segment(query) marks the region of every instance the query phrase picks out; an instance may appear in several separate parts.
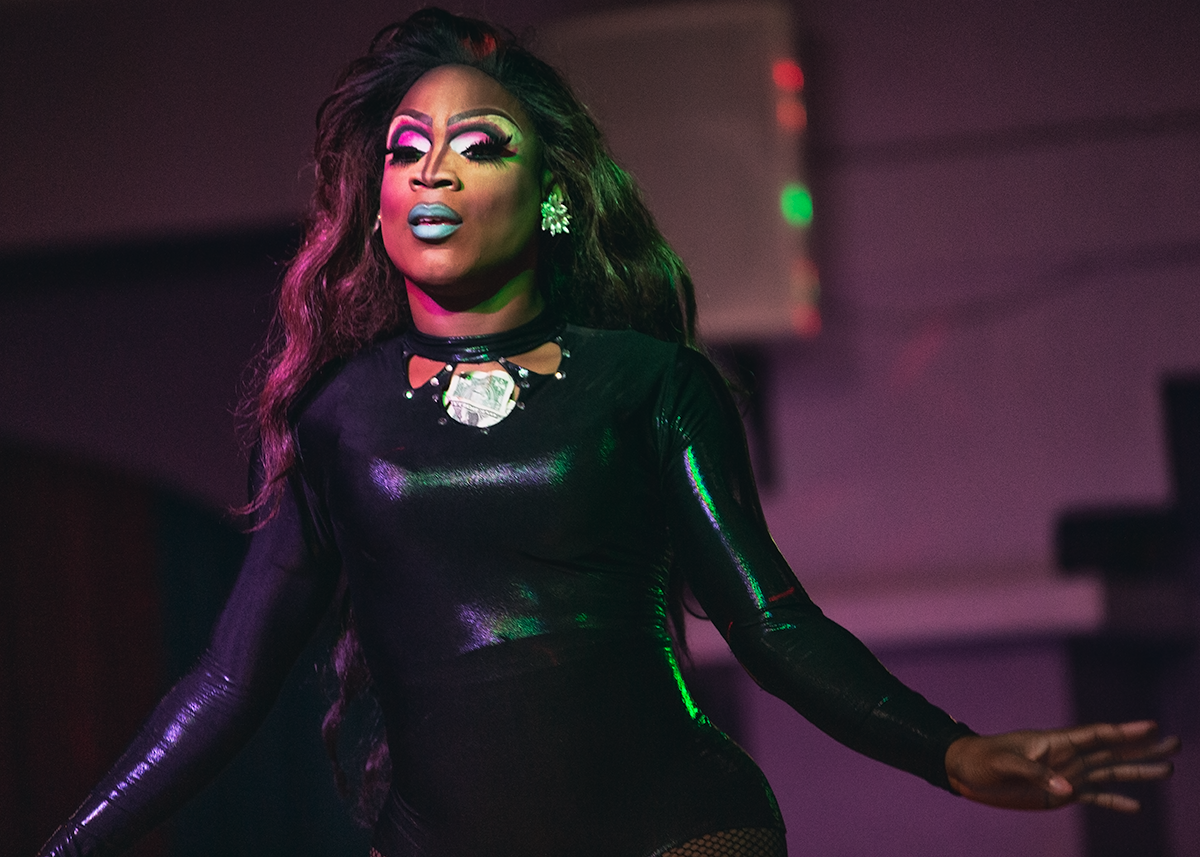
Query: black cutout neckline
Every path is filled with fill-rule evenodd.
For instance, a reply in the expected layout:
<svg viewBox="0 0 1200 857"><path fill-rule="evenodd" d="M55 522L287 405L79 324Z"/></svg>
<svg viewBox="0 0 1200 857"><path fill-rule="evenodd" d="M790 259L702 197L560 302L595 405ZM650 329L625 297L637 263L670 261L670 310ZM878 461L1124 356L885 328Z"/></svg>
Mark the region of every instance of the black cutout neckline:
<svg viewBox="0 0 1200 857"><path fill-rule="evenodd" d="M411 327L404 334L405 348L410 353L449 364L468 363L485 363L526 353L559 336L565 326L563 321L549 311L544 311L531 321L510 330L480 336L458 337L441 337L429 335Z"/></svg>

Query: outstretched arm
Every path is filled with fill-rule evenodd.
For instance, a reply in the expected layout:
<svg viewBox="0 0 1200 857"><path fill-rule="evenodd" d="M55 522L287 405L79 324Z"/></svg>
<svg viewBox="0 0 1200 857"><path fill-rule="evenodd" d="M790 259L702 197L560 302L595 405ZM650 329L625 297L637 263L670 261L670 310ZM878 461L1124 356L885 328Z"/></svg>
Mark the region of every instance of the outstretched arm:
<svg viewBox="0 0 1200 857"><path fill-rule="evenodd" d="M1049 809L1075 802L1091 804L1122 812L1136 812L1140 807L1137 800L1110 790L1115 784L1163 779L1173 772L1169 758L1181 749L1178 737L1160 737L1157 724L1148 721L1119 724L1098 724L1055 730L1025 730L989 736L968 736L953 742L946 755L946 766L951 784L962 795L974 801L1000 807L1027 809Z"/></svg>
<svg viewBox="0 0 1200 857"><path fill-rule="evenodd" d="M74 814L43 847L40 857L103 857L118 854L203 788L231 759L256 730L273 703L290 668L325 611L338 579L337 559L318 547L299 511L305 497L297 484L294 492L287 492L277 514L253 538L244 566L215 629L211 645L196 667L163 698L122 756Z"/></svg>
<svg viewBox="0 0 1200 857"><path fill-rule="evenodd" d="M768 534L749 466L740 420L720 377L698 354L681 352L673 383L665 390L660 410L659 441L664 460L664 493L678 561L684 564L694 593L743 666L763 688L784 700L821 729L851 748L980 802L1006 807L1051 808L1077 800L1121 811L1137 810L1137 802L1108 790L1113 783L1160 779L1171 774L1169 759L1179 748L1178 738L1158 738L1156 725L1146 722L978 736L894 678L852 634L826 618L805 594Z"/></svg>
<svg viewBox="0 0 1200 857"><path fill-rule="evenodd" d="M663 462L663 494L676 555L701 606L726 639L738 660L761 687L782 699L833 738L862 753L922 777L949 790L944 761L946 750L954 740L973 733L890 674L858 639L825 616L808 597L769 536L750 469L740 418L722 380L702 356L682 349L660 405L659 441Z"/></svg>

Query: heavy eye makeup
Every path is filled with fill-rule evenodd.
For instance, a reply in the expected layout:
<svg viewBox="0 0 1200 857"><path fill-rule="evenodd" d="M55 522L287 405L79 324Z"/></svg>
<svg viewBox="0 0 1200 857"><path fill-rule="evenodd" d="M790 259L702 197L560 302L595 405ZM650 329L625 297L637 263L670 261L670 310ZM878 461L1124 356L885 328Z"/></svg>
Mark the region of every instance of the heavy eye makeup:
<svg viewBox="0 0 1200 857"><path fill-rule="evenodd" d="M513 145L515 129L508 129L505 117L489 118L482 120L453 123L447 128L450 149L467 160L478 163L497 163L518 154L518 149ZM389 163L403 165L414 164L433 148L431 130L424 124L419 124L411 119L399 117L390 132L386 152L389 157Z"/></svg>
<svg viewBox="0 0 1200 857"><path fill-rule="evenodd" d="M449 143L451 149L469 160L480 162L496 162L517 154L512 146L513 135L505 132L500 128L489 124L477 124L461 129L456 129Z"/></svg>
<svg viewBox="0 0 1200 857"><path fill-rule="evenodd" d="M426 135L412 127L399 126L393 132L386 150L392 163L398 163L411 164L417 161L432 148L432 143Z"/></svg>

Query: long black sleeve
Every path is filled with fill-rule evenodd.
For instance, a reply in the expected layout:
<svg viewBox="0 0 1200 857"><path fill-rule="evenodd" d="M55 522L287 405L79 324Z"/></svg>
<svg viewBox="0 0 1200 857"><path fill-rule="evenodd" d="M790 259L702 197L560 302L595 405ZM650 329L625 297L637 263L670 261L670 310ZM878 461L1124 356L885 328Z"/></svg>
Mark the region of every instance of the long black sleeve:
<svg viewBox="0 0 1200 857"><path fill-rule="evenodd" d="M706 612L728 642L735 656L760 686L785 701L830 736L853 749L949 789L943 759L951 741L972 732L893 677L855 636L824 616L806 594L769 536L753 480L740 419L722 380L708 362L695 353L683 350L663 395L658 432L663 463L663 487L676 556L686 570L690 586Z"/></svg>
<svg viewBox="0 0 1200 857"><path fill-rule="evenodd" d="M211 781L254 733L275 700L287 673L323 615L337 582L338 564L332 552L321 547L301 510L308 496L295 477L276 514L253 536L247 558L227 604L219 619L209 648L196 667L163 698L119 760L73 815L42 848L41 857L104 857L117 854L162 821Z"/></svg>

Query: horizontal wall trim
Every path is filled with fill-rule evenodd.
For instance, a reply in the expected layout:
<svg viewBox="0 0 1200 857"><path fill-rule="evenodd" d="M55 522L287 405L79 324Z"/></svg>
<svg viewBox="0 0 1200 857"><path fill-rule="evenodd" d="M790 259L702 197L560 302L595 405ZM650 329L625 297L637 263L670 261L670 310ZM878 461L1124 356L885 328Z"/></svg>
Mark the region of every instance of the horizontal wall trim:
<svg viewBox="0 0 1200 857"><path fill-rule="evenodd" d="M849 167L927 163L956 159L1009 154L1030 149L1070 147L1110 140L1149 138L1200 132L1200 106L1140 115L1115 115L952 134L926 136L877 142L841 144L811 140L810 148L814 162L823 167Z"/></svg>
<svg viewBox="0 0 1200 857"><path fill-rule="evenodd" d="M1192 603L1177 586L1167 582L1114 583L1094 574L986 584L958 585L903 590L815 591L811 595L827 616L847 628L869 646L877 649L951 646L995 642L1074 637L1110 633L1148 638L1178 637L1189 633L1195 628ZM698 618L688 620L689 651L697 663L717 663L733 660L725 641L711 624Z"/></svg>

